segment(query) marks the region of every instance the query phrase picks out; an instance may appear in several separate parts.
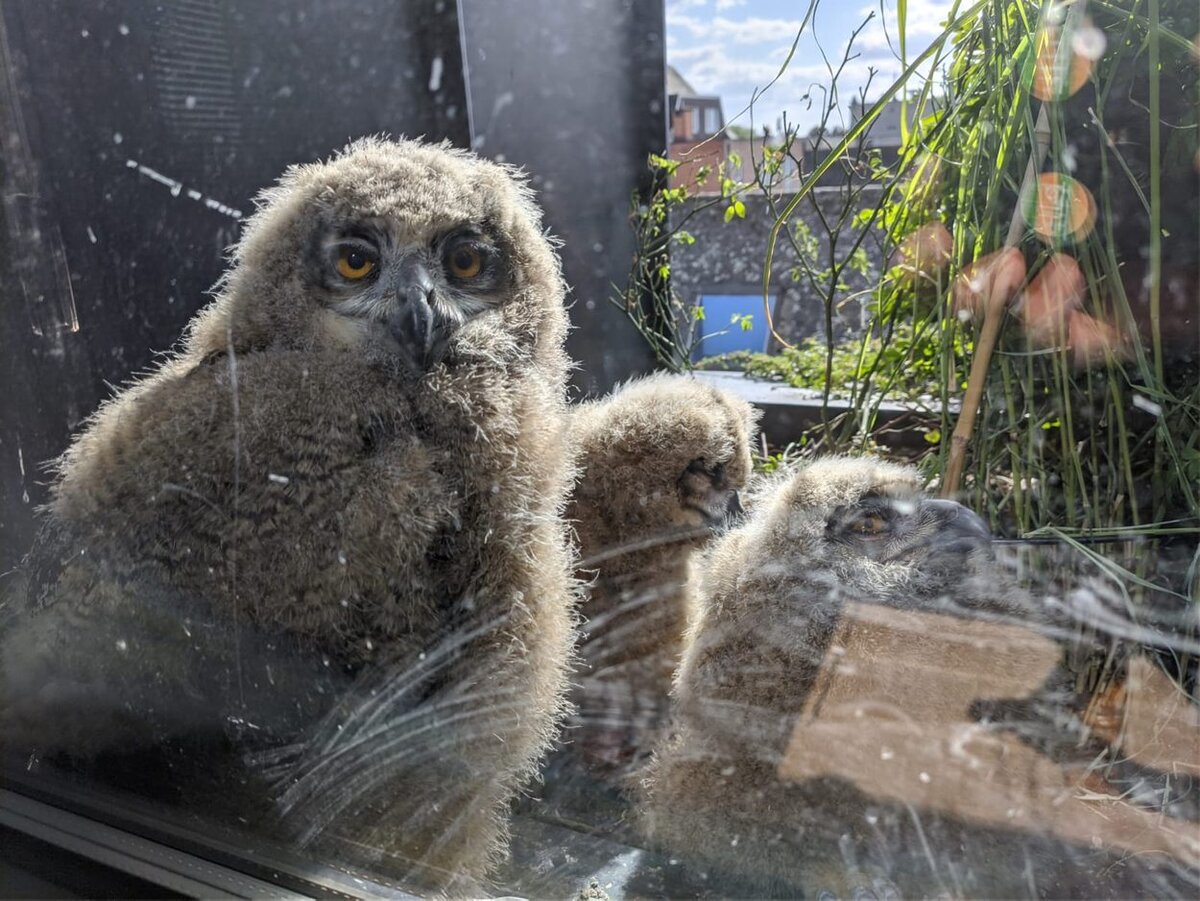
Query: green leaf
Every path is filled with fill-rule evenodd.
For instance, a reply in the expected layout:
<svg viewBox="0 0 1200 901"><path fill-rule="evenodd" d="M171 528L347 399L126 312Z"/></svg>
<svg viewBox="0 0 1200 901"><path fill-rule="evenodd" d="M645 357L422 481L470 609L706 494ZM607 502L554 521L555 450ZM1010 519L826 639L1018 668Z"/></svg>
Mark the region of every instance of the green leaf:
<svg viewBox="0 0 1200 901"><path fill-rule="evenodd" d="M746 210L744 203L740 200L734 200L733 207L734 211L738 218L744 219Z"/></svg>
<svg viewBox="0 0 1200 901"><path fill-rule="evenodd" d="M650 154L649 159L649 163L652 168L663 170L668 174L672 174L679 168L680 162L668 159L656 154Z"/></svg>
<svg viewBox="0 0 1200 901"><path fill-rule="evenodd" d="M735 214L735 209L733 205L731 205L726 208L723 218L726 224L731 221Z"/></svg>

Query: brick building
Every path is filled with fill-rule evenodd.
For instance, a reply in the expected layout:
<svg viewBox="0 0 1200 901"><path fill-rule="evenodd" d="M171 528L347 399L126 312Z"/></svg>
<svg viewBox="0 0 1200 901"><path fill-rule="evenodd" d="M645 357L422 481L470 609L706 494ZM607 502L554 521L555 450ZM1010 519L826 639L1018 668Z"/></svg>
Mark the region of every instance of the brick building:
<svg viewBox="0 0 1200 901"><path fill-rule="evenodd" d="M669 108L671 112L671 142L667 157L681 163L672 180L672 187L683 185L694 186L698 169L707 165L715 172L717 167L728 155L729 149L720 97L699 95L674 67L667 66L667 84ZM719 185L714 175L710 175L702 185L702 190L719 191Z"/></svg>

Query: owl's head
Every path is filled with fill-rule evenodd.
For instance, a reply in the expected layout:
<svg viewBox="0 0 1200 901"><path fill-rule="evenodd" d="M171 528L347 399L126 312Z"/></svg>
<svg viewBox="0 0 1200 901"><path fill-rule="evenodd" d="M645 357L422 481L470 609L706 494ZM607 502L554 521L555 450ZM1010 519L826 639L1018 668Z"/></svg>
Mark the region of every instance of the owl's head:
<svg viewBox="0 0 1200 901"><path fill-rule="evenodd" d="M881 460L833 457L819 460L770 480L752 495L752 528L762 533L758 539L772 546L768 566L779 566L783 576L826 585L830 591L844 599L881 601L901 606L955 606L962 602L973 604L988 573L994 572L990 532L981 518L956 502L927 497L915 469Z"/></svg>
<svg viewBox="0 0 1200 901"><path fill-rule="evenodd" d="M611 398L577 407L574 425L583 471L575 497L594 503L606 512L611 527L620 531L693 530L722 523L740 509L737 492L745 486L752 472L750 441L755 432L758 414L749 404L734 395L685 376L658 374L633 381L619 388Z"/></svg>
<svg viewBox="0 0 1200 901"><path fill-rule="evenodd" d="M260 199L232 256L232 268L221 281L217 300L197 318L189 338L189 349L198 355L279 347L318 351L345 350L372 361L392 363L419 374L440 364L481 354L490 359L536 354L540 345L552 350L561 344L566 324L560 267L527 187L516 171L452 147L373 138L356 141L329 161L291 167Z"/></svg>

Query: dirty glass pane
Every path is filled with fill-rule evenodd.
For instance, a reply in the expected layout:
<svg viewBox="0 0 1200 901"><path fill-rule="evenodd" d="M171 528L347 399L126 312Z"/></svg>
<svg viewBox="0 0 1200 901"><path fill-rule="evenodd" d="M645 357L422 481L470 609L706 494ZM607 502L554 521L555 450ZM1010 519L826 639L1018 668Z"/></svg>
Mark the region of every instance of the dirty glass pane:
<svg viewBox="0 0 1200 901"><path fill-rule="evenodd" d="M1191 0L1009 0L786 4L773 0L288 2L54 2L0 7L0 374L0 895L303 894L618 898L1197 897L1200 885L1200 14Z"/></svg>

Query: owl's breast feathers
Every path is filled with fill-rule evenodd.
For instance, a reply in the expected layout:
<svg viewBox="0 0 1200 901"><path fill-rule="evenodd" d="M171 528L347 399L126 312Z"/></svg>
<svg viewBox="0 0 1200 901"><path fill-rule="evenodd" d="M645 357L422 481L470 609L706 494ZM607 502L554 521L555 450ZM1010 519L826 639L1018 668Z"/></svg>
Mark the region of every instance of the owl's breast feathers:
<svg viewBox="0 0 1200 901"><path fill-rule="evenodd" d="M88 582L81 568L131 580L147 576L248 609L258 623L313 635L373 633L377 641L427 623L438 592L466 582L453 571L475 569L487 528L462 531L495 494L529 486L537 471L520 449L522 391L504 391L504 371L475 367L413 384L345 354L262 351L165 369L104 407L62 462L62 478L50 507L53 541L39 542L41 596L54 569L70 568L69 583ZM507 519L539 519L536 494L522 508L506 509ZM553 402L531 385L532 400Z"/></svg>

